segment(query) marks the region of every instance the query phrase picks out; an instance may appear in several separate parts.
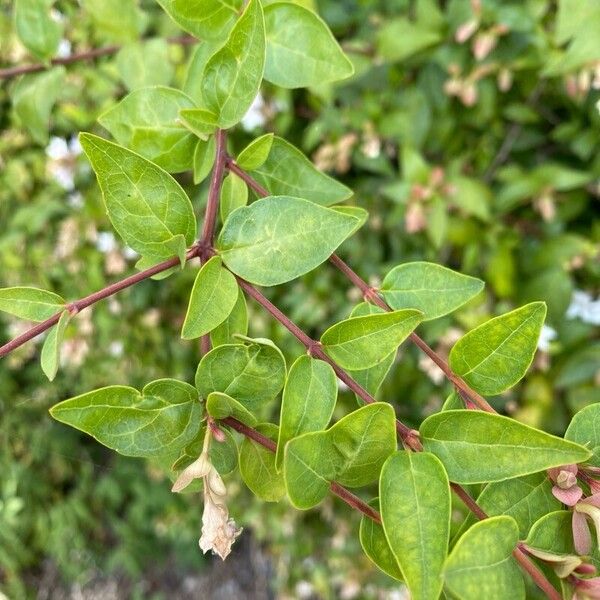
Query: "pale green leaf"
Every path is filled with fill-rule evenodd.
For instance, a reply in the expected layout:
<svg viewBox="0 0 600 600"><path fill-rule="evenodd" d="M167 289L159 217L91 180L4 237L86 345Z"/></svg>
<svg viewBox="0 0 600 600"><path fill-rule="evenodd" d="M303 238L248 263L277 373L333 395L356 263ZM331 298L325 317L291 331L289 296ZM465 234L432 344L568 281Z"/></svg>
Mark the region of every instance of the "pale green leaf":
<svg viewBox="0 0 600 600"><path fill-rule="evenodd" d="M238 295L238 286L233 274L222 267L222 263L220 257L214 256L205 263L197 274L192 290L187 311L182 329L182 339L193 339L204 335L212 330L226 319L236 302Z"/></svg>
<svg viewBox="0 0 600 600"><path fill-rule="evenodd" d="M211 331L210 336L213 347L225 344L231 344L239 341L233 336L238 335L246 335L248 331L248 315L245 297L241 289L238 292L237 301L228 317L221 324Z"/></svg>
<svg viewBox="0 0 600 600"><path fill-rule="evenodd" d="M575 442L584 446L590 450L593 454L590 461L594 466L600 467L600 404L592 404L585 407L573 416L565 434L565 439Z"/></svg>
<svg viewBox="0 0 600 600"><path fill-rule="evenodd" d="M254 170L260 167L264 164L268 157L273 143L274 137L273 133L267 133L255 139L239 153L236 162L243 170Z"/></svg>
<svg viewBox="0 0 600 600"><path fill-rule="evenodd" d="M325 352L338 364L344 369L360 370L375 366L382 361L401 344L422 320L422 312L415 310L407 309L398 311L382 313L350 318L335 324L324 332L321 338L321 343Z"/></svg>
<svg viewBox="0 0 600 600"><path fill-rule="evenodd" d="M216 158L216 146L215 137L213 135L206 141L199 139L194 152L194 159L193 172L194 184L197 185L205 179L211 171Z"/></svg>
<svg viewBox="0 0 600 600"><path fill-rule="evenodd" d="M41 366L49 381L53 381L57 372L60 360L60 350L67 324L69 323L71 316L69 312L65 310L61 315L58 323L51 328L44 342L41 353Z"/></svg>
<svg viewBox="0 0 600 600"><path fill-rule="evenodd" d="M229 173L223 180L221 188L220 201L219 205L221 218L224 223L230 213L236 209L247 204L248 198L248 189L246 184L243 180L233 173Z"/></svg>
<svg viewBox="0 0 600 600"><path fill-rule="evenodd" d="M14 4L16 30L19 38L29 51L42 61L46 61L55 55L62 33L62 25L50 17L50 10L54 0L16 0Z"/></svg>
<svg viewBox="0 0 600 600"><path fill-rule="evenodd" d="M63 401L50 409L51 415L57 420L89 434L102 444L126 456L149 457L168 454L186 446L197 436L200 426L202 408L195 388L186 383L169 379L161 379L146 385L140 394L135 388L123 386L112 386L103 388Z"/></svg>
<svg viewBox="0 0 600 600"><path fill-rule="evenodd" d="M219 392L211 392L206 399L206 410L209 415L217 420L226 418L231 416L245 424L252 427L257 423L256 417L251 413L239 402L226 394Z"/></svg>
<svg viewBox="0 0 600 600"><path fill-rule="evenodd" d="M265 74L265 79L281 87L290 88L308 87L347 78L353 74L354 70L352 63L345 55L326 24L316 13L298 5L286 2L278 2L265 7L265 23L267 40Z"/></svg>
<svg viewBox="0 0 600 600"><path fill-rule="evenodd" d="M107 41L118 43L124 43L137 40L145 28L147 21L147 17L139 7L137 0L82 0L82 6L91 17L94 23L96 31Z"/></svg>
<svg viewBox="0 0 600 600"><path fill-rule="evenodd" d="M384 59L395 61L401 61L435 44L443 39L442 35L433 24L425 20L415 22L403 17L387 20L378 31L376 44L378 52Z"/></svg>
<svg viewBox="0 0 600 600"><path fill-rule="evenodd" d="M119 76L129 91L139 88L149 86L169 85L173 77L175 69L169 58L169 45L166 40L158 38L127 44L120 49L116 57L116 64Z"/></svg>
<svg viewBox="0 0 600 600"><path fill-rule="evenodd" d="M57 314L65 305L65 300L55 293L40 289L31 287L12 287L0 289L0 311L6 312L20 318L32 321L39 322L43 321Z"/></svg>
<svg viewBox="0 0 600 600"><path fill-rule="evenodd" d="M226 266L239 276L258 285L276 285L293 279L310 271L326 260L354 229L356 222L354 217L341 214L303 199L284 196L272 196L257 201L246 207L241 207L229 216L218 239L217 248Z"/></svg>
<svg viewBox="0 0 600 600"><path fill-rule="evenodd" d="M283 461L285 444L291 439L305 433L324 429L328 425L334 410L337 397L337 379L335 373L330 365L323 361L314 359L307 355L303 355L294 362L289 371L283 394L280 416L280 426L276 460L277 468L281 469Z"/></svg>
<svg viewBox="0 0 600 600"><path fill-rule="evenodd" d="M317 169L307 157L299 150L282 138L274 137L267 160L252 172L255 179L273 195L286 195L303 198L324 206L329 206L347 199L352 195L352 190Z"/></svg>
<svg viewBox="0 0 600 600"><path fill-rule="evenodd" d="M388 304L394 309L413 308L421 311L424 315L424 320L434 319L450 313L457 309L479 293L485 287L481 280L461 274L436 264L424 262L413 262L399 265L391 270L385 277L380 291Z"/></svg>
<svg viewBox="0 0 600 600"><path fill-rule="evenodd" d="M193 244L196 232L196 222L191 202L179 184L165 171L132 151L94 135L83 133L79 135L81 144L97 176L109 217L113 225L126 244L143 256L164 260L174 255L173 250L164 244L179 234L184 236L187 245Z"/></svg>
<svg viewBox="0 0 600 600"><path fill-rule="evenodd" d="M182 108L179 112L179 121L189 131L202 140L207 140L214 132L216 128L216 115L209 111L199 108Z"/></svg>
<svg viewBox="0 0 600 600"><path fill-rule="evenodd" d="M198 104L202 103L202 83L204 70L208 61L221 45L221 41L213 41L204 39L199 41L191 57L187 67L183 89L184 92Z"/></svg>
<svg viewBox="0 0 600 600"><path fill-rule="evenodd" d="M589 458L591 453L583 447L498 414L467 410L450 410L427 417L420 427L421 438L424 448L438 457L444 465L451 481L459 483L480 483L504 480L567 464L583 462Z"/></svg>
<svg viewBox="0 0 600 600"><path fill-rule="evenodd" d="M192 108L195 103L180 90L161 86L141 88L133 91L117 104L101 115L98 120L121 145L125 146L170 172L176 173L190 169L192 165L193 154L196 142L195 136L179 123L179 110L183 108Z"/></svg>

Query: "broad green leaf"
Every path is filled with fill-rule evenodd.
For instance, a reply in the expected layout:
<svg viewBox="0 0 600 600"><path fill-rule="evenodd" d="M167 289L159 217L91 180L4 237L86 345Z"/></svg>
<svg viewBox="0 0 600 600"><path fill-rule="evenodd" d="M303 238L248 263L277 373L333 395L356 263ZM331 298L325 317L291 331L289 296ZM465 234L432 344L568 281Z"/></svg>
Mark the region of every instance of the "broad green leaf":
<svg viewBox="0 0 600 600"><path fill-rule="evenodd" d="M229 417L233 417L245 424L252 427L257 423L256 417L251 413L239 402L226 394L219 392L211 392L206 399L206 409L208 414L217 420Z"/></svg>
<svg viewBox="0 0 600 600"><path fill-rule="evenodd" d="M240 447L239 459L240 473L244 482L257 497L266 502L277 502L285 495L286 491L283 475L278 473L275 464L275 454L249 438L245 438ZM255 427L258 431L274 441L278 438L278 427L270 422Z"/></svg>
<svg viewBox="0 0 600 600"><path fill-rule="evenodd" d="M213 438L209 448L209 457L211 462L220 475L224 476L234 471L238 465L238 450L235 440L228 429L222 428L221 430L225 436L225 440L221 442L217 441ZM181 451L178 458L172 465L172 470L179 472L198 459L202 451L203 443L206 431L206 427L202 427L195 440Z"/></svg>
<svg viewBox="0 0 600 600"><path fill-rule="evenodd" d="M425 450L433 453L443 462L451 481L459 483L480 483L504 480L567 464L583 462L592 455L586 448L544 432L501 415L469 410L450 410L427 417L420 427L421 439Z"/></svg>
<svg viewBox="0 0 600 600"><path fill-rule="evenodd" d="M270 340L256 339L246 344L226 344L215 348L205 355L200 362L196 374L196 386L201 396L205 399L212 392L216 391L225 393L241 403L248 411L253 412L274 399L283 387L286 374L285 360L279 349Z"/></svg>
<svg viewBox="0 0 600 600"><path fill-rule="evenodd" d="M243 0L157 0L166 13L184 30L201 39L222 39L235 21L237 15L243 4Z"/></svg>
<svg viewBox="0 0 600 600"><path fill-rule="evenodd" d="M137 0L82 0L83 9L91 16L95 26L95 30L107 41L118 43L124 43L137 40L145 28L147 21L147 17L139 7Z"/></svg>
<svg viewBox="0 0 600 600"><path fill-rule="evenodd" d="M424 320L434 319L450 313L457 309L479 293L485 285L481 280L461 274L436 264L424 262L413 262L400 265L392 269L385 277L380 291L388 304L394 309L413 308L421 311L424 315Z"/></svg>
<svg viewBox="0 0 600 600"><path fill-rule="evenodd" d="M182 339L193 339L208 333L225 320L235 305L238 295L238 286L233 274L222 267L222 263L220 257L214 256L206 262L198 272L191 293L188 307L182 330Z"/></svg>
<svg viewBox="0 0 600 600"><path fill-rule="evenodd" d="M458 341L452 349L449 358L450 366L455 373L460 376L474 389L483 394L497 395L516 384L526 373L533 359L546 313L546 305L542 302L535 302L490 320L469 332Z"/></svg>
<svg viewBox="0 0 600 600"><path fill-rule="evenodd" d="M218 239L217 248L226 266L239 276L255 284L267 286L280 284L298 277L310 271L326 260L354 229L356 218L344 215L302 199L283 196L272 196L257 201L246 207L241 207L231 214L225 223Z"/></svg>
<svg viewBox="0 0 600 600"><path fill-rule="evenodd" d="M595 466L600 466L600 404L592 404L584 408L574 415L569 425L565 434L565 439L575 442L584 446L592 452L592 456L590 462Z"/></svg>
<svg viewBox="0 0 600 600"><path fill-rule="evenodd" d="M236 209L247 204L248 198L248 189L246 184L243 180L233 173L229 173L223 180L221 188L220 201L220 213L223 223L230 214Z"/></svg>
<svg viewBox="0 0 600 600"><path fill-rule="evenodd" d="M241 16L234 25L225 44L208 61L203 73L203 105L218 116L218 125L223 128L228 128L238 123L250 107L259 90L263 75L265 58L265 36L263 10L259 0L250 0ZM191 3L185 0L186 5Z"/></svg>
<svg viewBox="0 0 600 600"><path fill-rule="evenodd" d="M253 171L253 176L260 183L273 195L285 195L303 198L324 206L329 206L345 200L352 196L352 190L317 169L307 157L299 150L282 138L274 137L267 160Z"/></svg>
<svg viewBox="0 0 600 600"><path fill-rule="evenodd" d="M350 318L335 324L324 332L321 338L321 343L325 352L344 369L360 370L375 366L382 361L401 344L422 320L422 312L415 310L408 309L397 311Z"/></svg>
<svg viewBox="0 0 600 600"><path fill-rule="evenodd" d="M265 7L265 22L267 42L266 52L265 79L276 85L286 88L294 88L314 86L346 78L352 75L354 71L353 65L345 55L326 24L316 13L301 6L286 2L278 2Z"/></svg>
<svg viewBox="0 0 600 600"><path fill-rule="evenodd" d="M6 312L20 318L32 321L39 322L43 321L57 314L65 305L65 300L55 293L40 289L31 287L12 287L0 289L0 311Z"/></svg>
<svg viewBox="0 0 600 600"><path fill-rule="evenodd" d="M533 525L526 540L526 546L559 555L573 555L577 554L574 546L573 537L572 521L573 513L567 510L555 510L539 518Z"/></svg>
<svg viewBox="0 0 600 600"><path fill-rule="evenodd" d="M444 572L445 587L452 596L464 600L505 600L509 598L513 600L525 599L525 586L521 572L511 554L518 544L519 532L516 522L509 516L496 516L474 524L460 539L448 557Z"/></svg>
<svg viewBox="0 0 600 600"><path fill-rule="evenodd" d="M215 137L211 136L207 141L198 140L194 153L194 159L193 172L194 184L197 185L205 179L211 171L216 158L216 146Z"/></svg>
<svg viewBox="0 0 600 600"><path fill-rule="evenodd" d="M60 358L60 350L67 324L69 323L71 316L69 312L65 310L61 315L58 323L51 328L44 342L41 353L41 366L49 381L53 381L56 375L58 369Z"/></svg>
<svg viewBox="0 0 600 600"><path fill-rule="evenodd" d="M383 526L366 516L362 516L360 524L359 535L360 544L368 558L380 569L389 576L397 580L402 581L403 577L395 557L389 545L384 531ZM376 498L368 504L379 511L379 499Z"/></svg>
<svg viewBox="0 0 600 600"><path fill-rule="evenodd" d="M186 383L170 379L162 379L150 383L144 387L141 393L134 388L123 386L108 386L61 402L50 408L50 414L57 420L89 434L99 442L123 455L139 457L150 457L168 454L186 446L197 436L200 426L202 408L195 388Z"/></svg>
<svg viewBox="0 0 600 600"><path fill-rule="evenodd" d="M166 40L158 38L127 44L120 49L116 57L116 65L121 79L129 91L148 86L166 86L170 84L174 74L174 67L169 58L169 45Z"/></svg>
<svg viewBox="0 0 600 600"><path fill-rule="evenodd" d="M31 52L42 61L46 61L55 55L62 33L62 25L50 17L50 9L54 0L16 0L14 5L16 30L20 40L27 48Z"/></svg>
<svg viewBox="0 0 600 600"><path fill-rule="evenodd" d="M193 153L196 143L195 136L178 122L179 110L183 108L190 108L194 106L193 101L182 92L176 89L160 86L141 88L132 92L117 104L101 115L98 120L120 144L140 154L166 170L175 173L190 169L192 165Z"/></svg>
<svg viewBox="0 0 600 600"><path fill-rule="evenodd" d="M362 407L346 416L326 431L307 433L293 439L286 444L284 459L284 473L288 495L293 505L299 509L308 509L318 504L326 495L331 481L335 480L341 484L350 487L361 487L377 480L381 468L387 457L396 450L395 415L391 405L383 403L376 403Z"/></svg>
<svg viewBox="0 0 600 600"><path fill-rule="evenodd" d="M209 111L199 108L182 108L179 112L179 120L183 126L196 136L202 140L207 140L214 132L216 128L216 115Z"/></svg>
<svg viewBox="0 0 600 600"><path fill-rule="evenodd" d="M379 494L382 523L386 538L400 568L413 600L426 600L438 598L442 589L442 572L447 554L450 528L451 498L448 477L440 461L434 456L425 452L413 454L409 451L398 451L388 458L382 468L379 486Z"/></svg>
<svg viewBox="0 0 600 600"><path fill-rule="evenodd" d="M267 133L255 139L242 150L236 159L236 163L244 170L254 170L262 166L268 158L273 142L274 137L273 133Z"/></svg>
<svg viewBox="0 0 600 600"><path fill-rule="evenodd" d="M29 132L37 144L45 144L48 140L48 133L50 117L53 106L60 96L63 89L66 72L65 68L60 65L40 74L23 76L16 84L11 95L15 112L20 122Z"/></svg>
<svg viewBox="0 0 600 600"><path fill-rule="evenodd" d="M314 359L307 355L303 355L294 362L289 371L283 394L280 417L280 423L276 462L278 470L282 468L285 444L291 439L308 432L318 431L327 427L332 416L337 398L337 379L335 373L330 365L323 361Z"/></svg>
<svg viewBox="0 0 600 600"><path fill-rule="evenodd" d="M177 235L183 235L188 246L195 240L196 223L191 202L179 184L165 171L132 151L94 135L83 132L80 136L81 144L97 176L111 223L126 243L141 255L163 260L173 256L174 252L166 243Z"/></svg>
<svg viewBox="0 0 600 600"><path fill-rule="evenodd" d="M245 297L241 289L238 292L237 301L228 317L221 324L211 331L210 336L213 347L219 346L225 344L231 344L239 341L233 336L238 335L246 335L248 331L248 315Z"/></svg>
<svg viewBox="0 0 600 600"><path fill-rule="evenodd" d="M199 41L191 57L187 67L183 89L184 92L198 104L202 103L202 89L203 73L208 61L221 45L221 42L208 40L204 39Z"/></svg>

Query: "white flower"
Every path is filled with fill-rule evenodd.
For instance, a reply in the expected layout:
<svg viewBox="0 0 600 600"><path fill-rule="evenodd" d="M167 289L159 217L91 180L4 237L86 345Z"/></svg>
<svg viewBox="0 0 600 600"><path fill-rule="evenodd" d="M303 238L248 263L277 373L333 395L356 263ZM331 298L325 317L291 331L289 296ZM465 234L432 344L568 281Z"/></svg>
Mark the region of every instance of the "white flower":
<svg viewBox="0 0 600 600"><path fill-rule="evenodd" d="M128 260L135 260L139 258L139 254L134 250L131 248L127 246L123 251L123 256Z"/></svg>
<svg viewBox="0 0 600 600"><path fill-rule="evenodd" d="M73 190L76 163L76 159L82 152L78 139L74 137L68 142L64 139L55 136L51 138L46 150L46 154L50 160L47 162L47 172L58 182L60 186L67 190Z"/></svg>
<svg viewBox="0 0 600 600"><path fill-rule="evenodd" d="M551 327L543 324L540 334L538 342L538 349L543 352L548 352L550 348L550 343L557 338L557 332Z"/></svg>
<svg viewBox="0 0 600 600"><path fill-rule="evenodd" d="M589 292L581 290L574 290L571 301L566 313L566 317L570 319L578 318L582 320L583 322L595 325L600 325L600 298L595 301Z"/></svg>
<svg viewBox="0 0 600 600"><path fill-rule="evenodd" d="M111 232L99 232L97 238L96 242L96 246L97 250L105 254L114 251L116 248L116 242L114 234Z"/></svg>
<svg viewBox="0 0 600 600"><path fill-rule="evenodd" d="M247 112L241 120L242 127L247 131L252 131L257 128L264 126L266 122L265 112L266 105L263 97L259 92Z"/></svg>
<svg viewBox="0 0 600 600"><path fill-rule="evenodd" d="M60 41L56 54L57 57L62 58L67 57L71 55L71 48L72 50L71 44L69 40L63 38Z"/></svg>

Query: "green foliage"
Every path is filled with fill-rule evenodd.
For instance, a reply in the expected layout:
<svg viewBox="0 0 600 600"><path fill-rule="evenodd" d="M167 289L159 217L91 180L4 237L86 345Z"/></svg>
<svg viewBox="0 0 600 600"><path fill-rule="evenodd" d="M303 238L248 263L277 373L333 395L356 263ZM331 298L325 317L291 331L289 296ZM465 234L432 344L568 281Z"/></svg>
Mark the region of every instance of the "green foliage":
<svg viewBox="0 0 600 600"><path fill-rule="evenodd" d="M600 425L600 405L596 404L585 407L574 416L565 433L565 439L575 442L589 449L593 453L589 462L595 466L600 466L600 443L597 432Z"/></svg>
<svg viewBox="0 0 600 600"><path fill-rule="evenodd" d="M65 304L64 299L52 292L36 288L28 287L15 287L0 289L0 310L14 315L23 319L39 322L54 316Z"/></svg>
<svg viewBox="0 0 600 600"><path fill-rule="evenodd" d="M248 332L248 314L245 297L241 290L239 290L236 302L227 318L210 332L210 338L213 346L235 343L237 340L236 335L246 336Z"/></svg>
<svg viewBox="0 0 600 600"><path fill-rule="evenodd" d="M66 328L71 318L69 311L63 311L60 316L58 323L51 328L42 348L40 357L42 369L50 381L54 381L59 365L61 344L62 344Z"/></svg>
<svg viewBox="0 0 600 600"><path fill-rule="evenodd" d="M220 198L220 210L221 220L225 222L230 213L236 209L247 204L248 198L248 188L244 181L234 174L230 173L223 180Z"/></svg>
<svg viewBox="0 0 600 600"><path fill-rule="evenodd" d="M62 32L62 26L50 17L49 10L54 0L17 0L14 7L15 15L15 26L20 39L27 48L39 59L46 61L55 54Z"/></svg>
<svg viewBox="0 0 600 600"><path fill-rule="evenodd" d="M246 409L244 405L228 395L221 392L214 391L209 393L206 399L206 412L215 419L222 419L231 416L245 424L252 426L256 425L257 419L250 411Z"/></svg>
<svg viewBox="0 0 600 600"><path fill-rule="evenodd" d="M261 136L255 139L242 150L237 157L236 161L239 166L246 170L255 170L262 166L269 156L274 139L272 132Z"/></svg>

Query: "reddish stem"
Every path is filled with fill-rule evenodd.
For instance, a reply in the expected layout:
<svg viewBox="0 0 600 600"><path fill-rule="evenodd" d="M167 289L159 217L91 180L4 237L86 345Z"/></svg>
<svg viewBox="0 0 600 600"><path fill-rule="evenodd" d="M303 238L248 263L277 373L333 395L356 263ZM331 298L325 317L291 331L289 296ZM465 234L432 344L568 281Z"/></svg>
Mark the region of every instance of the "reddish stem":
<svg viewBox="0 0 600 600"><path fill-rule="evenodd" d="M219 205L220 193L227 157L226 152L226 132L221 129L217 129L215 134L216 146L216 155L215 164L211 178L203 228L201 242L204 247L208 248L213 246L217 214Z"/></svg>

